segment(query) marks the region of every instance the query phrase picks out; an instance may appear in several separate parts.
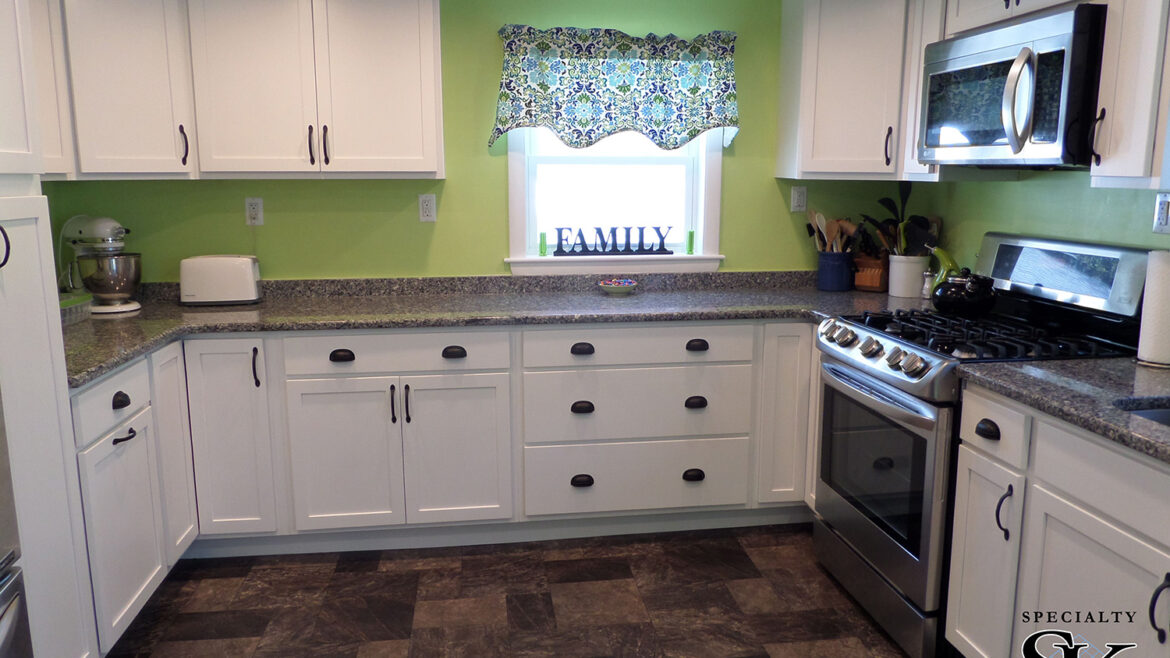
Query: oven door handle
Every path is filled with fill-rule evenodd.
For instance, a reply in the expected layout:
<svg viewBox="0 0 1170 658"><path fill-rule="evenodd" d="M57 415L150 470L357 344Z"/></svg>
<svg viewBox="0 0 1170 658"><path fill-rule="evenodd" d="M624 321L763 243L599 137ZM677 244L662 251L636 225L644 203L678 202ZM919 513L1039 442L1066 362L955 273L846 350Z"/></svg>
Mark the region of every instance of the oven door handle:
<svg viewBox="0 0 1170 658"><path fill-rule="evenodd" d="M844 368L825 362L822 366L822 379L824 383L840 393L898 423L930 431L936 428L938 420L938 412L934 408L894 389L882 385L867 383L850 375Z"/></svg>

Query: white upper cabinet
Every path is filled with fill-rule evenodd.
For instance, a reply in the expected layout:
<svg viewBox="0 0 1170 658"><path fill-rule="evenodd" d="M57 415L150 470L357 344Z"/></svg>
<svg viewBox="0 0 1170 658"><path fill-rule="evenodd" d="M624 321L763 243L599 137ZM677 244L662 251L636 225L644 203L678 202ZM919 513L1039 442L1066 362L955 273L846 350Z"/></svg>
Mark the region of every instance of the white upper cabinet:
<svg viewBox="0 0 1170 658"><path fill-rule="evenodd" d="M72 129L72 114L69 104L69 91L65 52L61 0L29 0L33 50L36 81L36 101L37 121L40 133L45 174L70 175L76 172L75 151Z"/></svg>
<svg viewBox="0 0 1170 658"><path fill-rule="evenodd" d="M946 32L948 36L1048 7L1068 2L1070 0L947 0Z"/></svg>
<svg viewBox="0 0 1170 658"><path fill-rule="evenodd" d="M193 68L200 127L201 170L214 173L253 172L372 172L435 175L441 172L441 156L437 3L432 0L394 0L378 3L356 0L243 0L191 0L190 11Z"/></svg>
<svg viewBox="0 0 1170 658"><path fill-rule="evenodd" d="M895 178L898 173L898 152L901 136L902 81L907 20L907 0L872 0L861 4L847 0L803 0L783 3L782 27L781 138L776 176L787 178Z"/></svg>
<svg viewBox="0 0 1170 658"><path fill-rule="evenodd" d="M382 171L438 171L438 115L439 99L436 15L431 0L396 0L382 3L365 0L315 0L313 6L319 119L321 126L323 171L377 172Z"/></svg>
<svg viewBox="0 0 1170 658"><path fill-rule="evenodd" d="M65 16L76 128L79 169L83 173L150 174L188 174L196 170L193 152L195 138L186 19L183 0L144 2L140 0L65 0Z"/></svg>
<svg viewBox="0 0 1170 658"><path fill-rule="evenodd" d="M310 0L245 0L240 2L221 0L190 0L190 20L193 69L200 129L201 170L209 172L310 172L319 170L316 96L314 69L312 4Z"/></svg>
<svg viewBox="0 0 1170 658"><path fill-rule="evenodd" d="M42 165L33 110L33 88L32 79L34 72L29 14L27 0L0 0L0 118L0 173L41 173Z"/></svg>

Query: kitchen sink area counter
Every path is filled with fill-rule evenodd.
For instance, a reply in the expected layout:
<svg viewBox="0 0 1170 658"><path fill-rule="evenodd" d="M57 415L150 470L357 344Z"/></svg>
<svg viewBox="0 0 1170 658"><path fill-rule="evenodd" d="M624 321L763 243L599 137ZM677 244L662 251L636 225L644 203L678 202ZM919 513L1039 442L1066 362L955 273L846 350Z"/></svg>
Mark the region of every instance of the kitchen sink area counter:
<svg viewBox="0 0 1170 658"><path fill-rule="evenodd" d="M1170 463L1170 426L1136 415L1132 410L1170 407L1170 370L1139 366L1132 357L1088 360L1066 360L1020 363L985 363L960 365L959 373L965 382L982 387L1161 461Z"/></svg>
<svg viewBox="0 0 1170 658"><path fill-rule="evenodd" d="M70 388L82 386L119 366L183 336L208 333L525 325L615 322L795 319L817 322L827 315L852 314L885 308L889 298L883 294L854 292L819 292L813 287L814 272L759 272L706 275L642 275L637 293L626 297L608 297L596 289L597 277L459 277L430 279L265 281L263 302L255 305L204 307L180 306L176 284L146 284L140 313L121 319L90 319L63 330Z"/></svg>

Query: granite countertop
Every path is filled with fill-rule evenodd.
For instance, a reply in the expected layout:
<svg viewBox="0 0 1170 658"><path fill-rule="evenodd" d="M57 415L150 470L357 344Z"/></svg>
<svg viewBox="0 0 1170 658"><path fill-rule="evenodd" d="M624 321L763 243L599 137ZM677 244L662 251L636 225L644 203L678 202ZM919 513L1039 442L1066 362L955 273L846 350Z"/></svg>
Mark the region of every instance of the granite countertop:
<svg viewBox="0 0 1170 658"><path fill-rule="evenodd" d="M554 324L564 323L760 319L798 319L816 321L827 315L857 313L886 307L886 294L819 292L807 284L786 288L757 288L721 290L639 291L628 297L607 297L597 291L536 293L518 292L461 293L418 293L387 295L336 296L317 292L303 296L270 296L257 306L183 307L173 301L143 301L143 309L133 317L117 319L91 319L65 328L64 337L69 387L78 388L123 364L183 336L205 333L273 331Z"/></svg>
<svg viewBox="0 0 1170 658"><path fill-rule="evenodd" d="M1114 406L1114 400L1126 400L1125 407L1134 409L1170 406L1170 370L1141 366L1132 358L1111 358L1010 363L963 364L959 369L960 376L967 382L978 385L1164 462L1170 463L1170 427L1141 417Z"/></svg>

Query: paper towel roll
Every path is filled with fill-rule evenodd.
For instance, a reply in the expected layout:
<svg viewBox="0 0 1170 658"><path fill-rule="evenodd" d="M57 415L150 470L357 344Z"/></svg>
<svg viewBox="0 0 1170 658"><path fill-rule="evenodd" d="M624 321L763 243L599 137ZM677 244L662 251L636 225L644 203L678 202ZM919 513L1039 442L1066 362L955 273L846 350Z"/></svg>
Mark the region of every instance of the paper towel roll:
<svg viewBox="0 0 1170 658"><path fill-rule="evenodd" d="M1150 251L1148 260L1142 308L1142 314L1137 357L1141 361L1164 365L1170 364L1170 251Z"/></svg>

